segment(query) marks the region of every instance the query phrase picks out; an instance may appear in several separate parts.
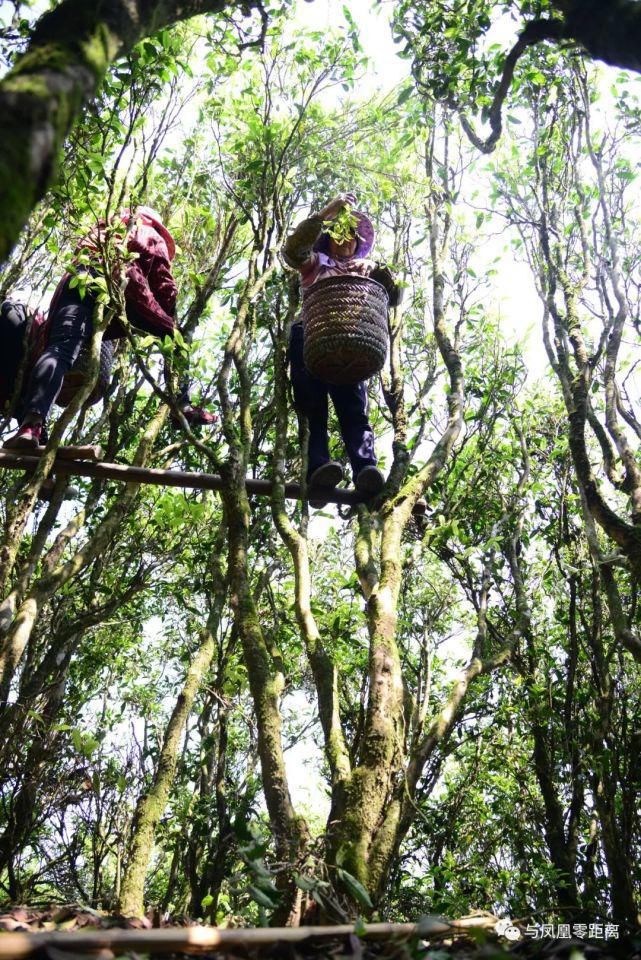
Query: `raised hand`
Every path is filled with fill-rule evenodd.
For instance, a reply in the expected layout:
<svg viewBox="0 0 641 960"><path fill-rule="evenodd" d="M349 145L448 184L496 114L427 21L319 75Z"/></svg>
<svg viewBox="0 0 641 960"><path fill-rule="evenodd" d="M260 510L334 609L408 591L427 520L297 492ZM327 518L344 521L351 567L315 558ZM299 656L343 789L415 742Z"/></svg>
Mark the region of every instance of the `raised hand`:
<svg viewBox="0 0 641 960"><path fill-rule="evenodd" d="M356 203L356 196L352 193L336 196L325 208L323 208L318 214L319 219L326 220L334 220L346 206L354 206Z"/></svg>

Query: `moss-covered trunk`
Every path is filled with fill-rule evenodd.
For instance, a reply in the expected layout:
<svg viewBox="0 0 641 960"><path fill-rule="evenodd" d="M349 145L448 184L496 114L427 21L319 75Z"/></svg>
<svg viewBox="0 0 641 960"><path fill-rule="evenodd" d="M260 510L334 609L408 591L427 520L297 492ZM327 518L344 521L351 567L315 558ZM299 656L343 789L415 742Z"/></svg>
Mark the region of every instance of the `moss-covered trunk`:
<svg viewBox="0 0 641 960"><path fill-rule="evenodd" d="M134 818L127 862L123 877L119 905L120 912L127 916L142 916L144 912L144 885L152 853L155 833L159 821L165 810L174 780L182 734L200 686L211 664L216 648L216 636L222 612L223 591L219 591L218 602L213 607L192 659L183 685L166 728L158 763L150 789L139 798Z"/></svg>
<svg viewBox="0 0 641 960"><path fill-rule="evenodd" d="M257 724L258 744L265 798L275 842L277 859L292 862L307 830L303 820L296 816L290 795L283 753L281 731L280 699L284 688L284 672L266 642L250 586L247 568L247 547L249 506L243 485L242 491L235 490L224 495L229 531L229 570L231 601L237 627L242 643Z"/></svg>
<svg viewBox="0 0 641 960"><path fill-rule="evenodd" d="M227 8L255 8L256 0L158 0L102 0L93 4L82 0L63 0L55 9L45 14L36 24L27 50L0 83L0 195L3 199L3 214L0 220L0 264L6 260L31 212L56 178L58 157L63 143L74 123L96 94L110 64L119 56L127 52L142 38L164 27L199 14L214 13Z"/></svg>
<svg viewBox="0 0 641 960"><path fill-rule="evenodd" d="M406 728L405 693L397 637L398 605L403 573L403 536L418 498L427 493L448 460L462 428L464 401L463 371L457 342L449 336L446 319L445 268L452 214L436 189L425 201L430 233L433 329L438 348L449 377L446 424L426 464L414 476L408 477L407 425L404 404L400 347L401 323L392 323L391 373L386 394L394 422L394 461L390 474L389 495L378 516L371 517L367 508L361 508L356 546L356 567L366 600L369 637L368 699L361 748L346 784L339 823L331 830L333 858L363 884L374 900L379 899L404 827L405 782L409 762ZM431 180L434 174L432 133L426 146L426 168ZM444 193L450 190L449 171L444 171ZM418 781L423 765L419 762L414 773ZM467 682L460 698L461 703L467 690ZM457 712L451 708L452 724Z"/></svg>
<svg viewBox="0 0 641 960"><path fill-rule="evenodd" d="M401 584L401 539L403 524L396 512L390 512L383 523L380 552L381 556L380 576L367 598L367 613L370 638L369 667L369 692L362 746L358 759L346 784L341 820L335 834L334 847L334 860L346 869L371 891L377 890L380 875L386 868L394 826L387 815L395 781L404 762L404 692L396 633L398 596Z"/></svg>
<svg viewBox="0 0 641 960"><path fill-rule="evenodd" d="M229 536L228 547L228 573L234 621L241 641L256 718L263 789L278 860L294 865L306 847L309 835L305 819L296 815L290 795L283 751L280 701L285 684L284 667L278 650L268 643L261 624L251 586L249 571L249 544L250 508L245 483L253 437L251 409L252 384L247 362L251 306L256 296L276 269L277 263L271 251L260 273L258 265L261 250L267 234L268 212L264 211L260 221L264 235L258 234L250 259L245 287L239 299L234 325L226 343L224 360L217 382L222 415L223 432L229 449L227 460L220 468L225 484L222 494ZM288 876L281 874L277 880L283 897L272 921L282 924L297 923L300 916L300 894ZM236 374L239 394L232 399L230 388L232 372Z"/></svg>

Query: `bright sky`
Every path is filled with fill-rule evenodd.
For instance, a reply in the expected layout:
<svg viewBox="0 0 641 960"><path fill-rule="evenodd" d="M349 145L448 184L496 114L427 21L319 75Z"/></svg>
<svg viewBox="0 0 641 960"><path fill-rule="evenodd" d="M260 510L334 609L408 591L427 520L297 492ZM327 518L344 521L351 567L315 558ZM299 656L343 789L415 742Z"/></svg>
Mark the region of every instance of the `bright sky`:
<svg viewBox="0 0 641 960"><path fill-rule="evenodd" d="M379 3L371 4L370 0L315 0L311 3L298 0L292 22L297 27L305 27L316 30L326 31L346 23L342 8L347 7L358 27L362 45L371 62L363 86L363 96L369 96L378 85L387 92L410 75L410 62L396 56L396 48L392 41L390 23L393 5L389 3Z"/></svg>

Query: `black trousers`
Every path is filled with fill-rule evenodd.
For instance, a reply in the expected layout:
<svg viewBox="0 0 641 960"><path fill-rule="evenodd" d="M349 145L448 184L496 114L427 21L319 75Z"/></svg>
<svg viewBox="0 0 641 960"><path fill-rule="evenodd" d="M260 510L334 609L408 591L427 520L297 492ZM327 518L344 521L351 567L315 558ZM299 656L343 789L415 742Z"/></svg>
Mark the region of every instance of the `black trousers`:
<svg viewBox="0 0 641 960"><path fill-rule="evenodd" d="M15 389L18 373L27 348L28 315L24 305L8 300L2 303L0 307L0 403L3 405L11 400ZM19 416L19 411L15 411L15 415Z"/></svg>
<svg viewBox="0 0 641 960"><path fill-rule="evenodd" d="M330 460L328 440L328 397L332 400L339 422L341 433L352 468L354 479L365 466L376 465L377 461L374 450L374 434L367 415L368 403L366 382L345 386L330 385L311 375L305 367L303 359L304 333L302 323L297 323L292 326L289 345L289 357L291 365L291 379L296 407L308 418L310 433L308 459L308 476L317 468Z"/></svg>
<svg viewBox="0 0 641 960"><path fill-rule="evenodd" d="M67 285L61 294L55 311L51 318L46 347L34 366L23 394L21 405L23 417L29 414L37 414L44 422L61 388L65 376L77 359L85 343L90 339L92 332L92 319L95 303L94 298L87 294L82 299L76 288L72 289Z"/></svg>

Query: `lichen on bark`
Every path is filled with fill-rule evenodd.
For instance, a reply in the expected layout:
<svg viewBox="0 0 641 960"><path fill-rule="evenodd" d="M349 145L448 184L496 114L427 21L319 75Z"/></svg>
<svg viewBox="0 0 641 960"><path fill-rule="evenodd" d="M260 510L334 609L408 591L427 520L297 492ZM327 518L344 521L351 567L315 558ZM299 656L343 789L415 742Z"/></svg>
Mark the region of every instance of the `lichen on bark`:
<svg viewBox="0 0 641 960"><path fill-rule="evenodd" d="M96 94L110 64L146 36L164 27L200 14L218 12L224 8L240 6L240 0L197 0L187 3L170 0L146 3L141 0L104 0L100 3L88 3L84 0L64 0L46 14L36 24L28 48L0 83L0 195L3 199L3 215L0 221L0 264L5 262L35 206L56 179L58 157L62 144L77 119ZM256 6L256 0L246 0L241 6L250 9Z"/></svg>

